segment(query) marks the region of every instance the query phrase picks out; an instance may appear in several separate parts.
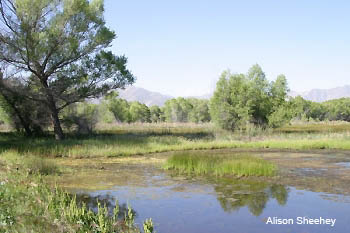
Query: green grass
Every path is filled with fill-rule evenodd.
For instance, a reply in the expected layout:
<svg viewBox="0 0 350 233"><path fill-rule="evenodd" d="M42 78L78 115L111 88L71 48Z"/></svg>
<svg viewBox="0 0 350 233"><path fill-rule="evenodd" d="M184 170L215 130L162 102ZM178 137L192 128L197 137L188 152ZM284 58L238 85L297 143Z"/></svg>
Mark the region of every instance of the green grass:
<svg viewBox="0 0 350 233"><path fill-rule="evenodd" d="M60 172L58 166L54 163L52 159L49 159L32 155L22 156L15 150L9 150L2 152L0 155L0 159L4 161L8 164L29 174L52 175L61 173Z"/></svg>
<svg viewBox="0 0 350 233"><path fill-rule="evenodd" d="M128 125L116 125L107 130L100 131L94 135L81 137L68 135L66 140L58 142L52 136L37 138L29 138L17 135L13 133L0 133L0 152L13 151L25 156L60 157L80 158L128 156L159 152L174 151L209 149L239 148L246 149L262 149L266 148L281 149L311 150L314 149L329 149L350 150L350 131L345 130L337 132L325 131L321 131L321 129L328 128L334 127L330 124L319 124L311 126L320 129L318 132L308 132L310 125L298 126L298 130L291 133L286 133L286 128L278 130L259 131L252 134L243 132L239 132L231 133L216 129L211 124L197 125L189 124L186 129L186 124L181 124L178 129L175 124L171 126L164 124L154 124L153 129L151 124L139 124L132 125L127 129ZM340 123L337 127L343 126Z"/></svg>
<svg viewBox="0 0 350 233"><path fill-rule="evenodd" d="M54 189L45 183L45 179L38 173L33 173L29 174L26 170L27 164L26 160L19 161L16 154L6 154L7 159L12 157L12 163L8 163L8 160L0 159L0 232L69 232L73 233L78 232L94 232L98 233L121 232L141 232L134 224L134 216L130 206L124 218L120 218L118 202L116 204L112 215L108 215L108 208L98 203L98 210L94 213L83 204L78 203L75 196L68 193L59 188ZM146 220L143 227L150 233L153 231L153 224L151 220Z"/></svg>
<svg viewBox="0 0 350 233"><path fill-rule="evenodd" d="M285 126L274 130L275 132L286 133L323 133L332 132L334 133L339 132L350 131L350 124L348 123L341 122L335 123L336 122L331 122L325 123L327 122L323 122L321 123L300 124L298 124Z"/></svg>
<svg viewBox="0 0 350 233"><path fill-rule="evenodd" d="M250 156L246 155L233 155L229 156L225 155L207 155L195 153L177 153L172 156L168 159L164 165L164 169L173 170L180 172L178 173L201 175L204 174L214 174L218 176L226 175L247 176L272 176L276 174L277 168L274 164L270 162L257 157Z"/></svg>

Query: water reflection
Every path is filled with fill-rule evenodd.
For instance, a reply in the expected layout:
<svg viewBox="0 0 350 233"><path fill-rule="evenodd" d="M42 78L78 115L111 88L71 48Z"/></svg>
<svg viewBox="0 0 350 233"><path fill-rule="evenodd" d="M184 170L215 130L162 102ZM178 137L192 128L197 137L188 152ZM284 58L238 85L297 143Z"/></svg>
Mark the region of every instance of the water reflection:
<svg viewBox="0 0 350 233"><path fill-rule="evenodd" d="M119 216L122 220L128 208L128 203L138 211L132 210L136 216L135 223L141 226L144 219L152 217L156 232L179 233L199 232L203 233L222 232L245 232L249 233L264 232L274 233L287 232L305 232L320 233L349 232L346 223L350 221L348 214L349 204L327 200L312 192L296 190L295 188L263 181L258 178L249 178L236 179L232 177L217 178L213 177L194 177L176 176L158 169L148 170L139 168L139 172L135 171L138 177L137 182L125 181L110 179L110 182L115 182L115 186L109 189L102 189L78 194L77 197L80 202L85 202L90 209L97 211L97 200L108 208L111 215L116 199L120 200L120 211ZM310 226L290 225L286 226L267 225L265 219L270 216L276 216L296 219L297 216L323 217L336 218L338 224L333 228L328 228L324 226ZM120 173L124 170L118 170L118 175L125 175ZM342 196L336 195L340 199Z"/></svg>
<svg viewBox="0 0 350 233"><path fill-rule="evenodd" d="M76 194L77 203L85 203L87 207L88 208L93 211L97 213L98 209L98 201L101 205L102 206L106 206L108 209L108 213L111 217L113 213L113 209L115 208L116 201L116 197L110 194L102 195L98 195L96 196L84 193L80 193ZM128 207L127 203L121 203L123 204L119 204L119 210L118 217L120 218L124 218L125 214L129 213L128 212ZM138 213L130 206L132 212L135 217L138 217Z"/></svg>
<svg viewBox="0 0 350 233"><path fill-rule="evenodd" d="M285 186L276 184L269 184L265 182L249 180L227 179L220 179L215 181L214 187L217 197L217 199L224 211L229 212L236 211L245 206L247 206L249 210L253 215L257 216L261 215L267 203L271 199L276 199L279 205L285 205L287 201L288 197L288 190Z"/></svg>
<svg viewBox="0 0 350 233"><path fill-rule="evenodd" d="M246 179L235 179L229 178L211 179L209 178L204 181L200 180L213 187L213 192L207 193L215 196L219 204L224 211L228 213L234 212L244 207L245 207L255 216L260 216L269 201L275 199L278 204L282 206L287 203L289 189L282 185L276 184L270 184L266 182ZM77 200L81 202L85 202L87 206L93 211L97 211L97 200L103 205L107 206L110 214L112 214L115 206L115 199L118 198L118 192L106 193L102 194L99 192L95 192L90 194L84 193L77 194ZM171 197L177 193L185 193L190 192L194 196L193 189L182 189L170 186L168 187L158 187L157 190L151 188L148 190L143 188L141 193L146 199L156 191L160 195L156 198L159 200L169 197L169 190L175 194L170 194ZM128 207L127 203L124 203L119 206L120 211L119 214L122 218L126 212L127 214ZM136 217L138 215L134 209L133 211ZM167 195L162 195L163 191ZM191 187L194 185L187 184Z"/></svg>

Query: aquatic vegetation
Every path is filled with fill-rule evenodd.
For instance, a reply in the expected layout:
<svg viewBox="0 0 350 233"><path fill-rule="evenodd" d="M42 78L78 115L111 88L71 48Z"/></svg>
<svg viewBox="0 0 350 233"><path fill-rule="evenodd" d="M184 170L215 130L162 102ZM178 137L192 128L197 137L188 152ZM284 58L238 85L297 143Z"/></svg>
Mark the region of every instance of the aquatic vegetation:
<svg viewBox="0 0 350 233"><path fill-rule="evenodd" d="M224 156L220 155L210 155L195 153L176 153L168 159L164 165L164 169L175 170L181 173L188 174L194 174L198 175L205 174L214 174L218 176L226 175L230 174L240 176L272 176L276 174L277 168L274 164L261 158L256 157L242 154L238 155L228 155Z"/></svg>
<svg viewBox="0 0 350 233"><path fill-rule="evenodd" d="M143 224L144 233L152 233L154 229L154 228L153 224L152 219L146 219Z"/></svg>
<svg viewBox="0 0 350 233"><path fill-rule="evenodd" d="M0 196L1 200L0 207L0 232L94 232L99 232L103 233L114 232L141 232L134 224L134 216L130 208L127 216L123 219L116 218L115 215L109 216L107 207L102 205L98 202L98 209L95 213L84 204L80 205L77 201L75 195L72 195L58 188L53 191L44 183L40 176L29 177L25 175L14 174L8 177L8 182L0 186ZM117 215L118 206L113 210ZM151 223L147 222L145 228Z"/></svg>
<svg viewBox="0 0 350 233"><path fill-rule="evenodd" d="M101 233L118 232L140 233L140 229L134 224L134 212L128 206L128 214L123 218L119 218L119 205L116 200L116 205L111 212L106 205L102 205L97 199L97 210L94 211L83 202L78 202L76 196L69 193L57 187L53 189L46 183L44 177L38 172L28 173L26 169L27 163L25 159L18 161L14 156L6 155L8 157L13 158L17 162L10 163L6 163L6 172L0 172L0 232L82 232L97 232ZM0 170L4 166L0 163Z"/></svg>

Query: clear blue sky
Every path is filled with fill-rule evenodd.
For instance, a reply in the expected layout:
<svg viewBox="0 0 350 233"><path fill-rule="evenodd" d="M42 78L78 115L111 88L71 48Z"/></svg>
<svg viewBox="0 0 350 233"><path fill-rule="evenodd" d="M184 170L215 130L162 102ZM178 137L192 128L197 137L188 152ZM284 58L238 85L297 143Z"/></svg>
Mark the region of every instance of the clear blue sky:
<svg viewBox="0 0 350 233"><path fill-rule="evenodd" d="M251 65L258 63L271 81L279 74L285 74L292 90L303 91L315 88L328 88L350 84L350 1L294 0L290 1L248 0L233 1L225 0L208 1L202 0L178 0L174 1L166 0L105 0L105 18L108 26L116 32L118 37L113 43L112 50L117 54L125 54L129 60L129 67L137 78L135 86L175 96L199 95L208 93L223 70L229 69L233 72L245 73Z"/></svg>

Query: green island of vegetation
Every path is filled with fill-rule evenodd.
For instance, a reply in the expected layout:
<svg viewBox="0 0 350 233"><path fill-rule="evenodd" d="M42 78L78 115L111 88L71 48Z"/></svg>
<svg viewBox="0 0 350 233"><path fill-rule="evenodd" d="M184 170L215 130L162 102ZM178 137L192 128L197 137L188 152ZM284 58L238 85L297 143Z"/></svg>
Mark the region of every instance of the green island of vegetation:
<svg viewBox="0 0 350 233"><path fill-rule="evenodd" d="M170 157L166 162L163 169L175 170L181 173L190 174L202 175L203 174L211 174L217 176L229 175L244 176L272 176L276 173L277 167L272 163L263 159L247 155L241 154L243 155L220 156L212 155L205 155L186 153L179 153Z"/></svg>

